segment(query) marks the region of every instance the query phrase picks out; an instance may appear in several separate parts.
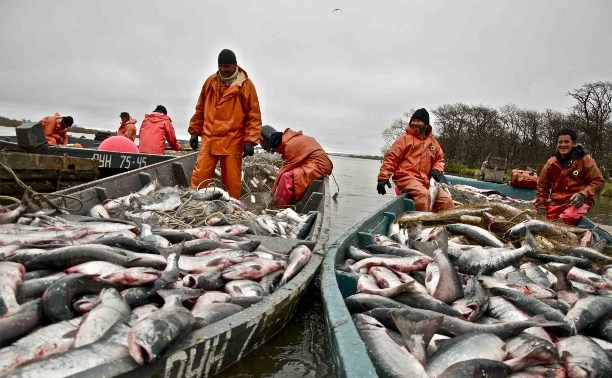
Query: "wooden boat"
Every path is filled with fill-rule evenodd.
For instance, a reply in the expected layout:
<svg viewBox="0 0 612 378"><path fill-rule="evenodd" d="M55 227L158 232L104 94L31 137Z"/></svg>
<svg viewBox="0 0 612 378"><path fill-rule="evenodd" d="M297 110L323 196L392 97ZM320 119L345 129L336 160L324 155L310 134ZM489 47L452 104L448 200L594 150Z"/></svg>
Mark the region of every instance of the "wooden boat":
<svg viewBox="0 0 612 378"><path fill-rule="evenodd" d="M175 156L169 155L158 155L135 153L129 153L98 150L99 143L82 138L69 137L70 143L78 143L82 144L83 148L76 148L52 145L47 144L41 126L31 122L27 122L15 128L16 133L15 137L6 137L0 138L0 149L12 152L31 153L46 156L66 156L75 158L92 159L98 161L98 169L100 173L100 177L108 177L117 174L142 168L157 163L175 158Z"/></svg>
<svg viewBox="0 0 612 378"><path fill-rule="evenodd" d="M325 254L321 274L321 289L325 314L327 331L336 377L377 377L374 366L368 355L366 348L344 303L344 299L357 292L357 282L354 275L337 272L336 266L344 264L349 246L361 248L373 244L373 236L377 234L387 234L389 226L398 216L405 212L414 211L414 204L411 199L401 196L392 200L378 210L355 225L329 247ZM535 195L535 190L514 187L504 184L500 184L453 176L445 176L450 184L470 185L482 189L495 190L513 198L528 200L533 199ZM596 225L584 216L579 226L586 228L592 228ZM603 231L609 242L612 243L611 236Z"/></svg>
<svg viewBox="0 0 612 378"><path fill-rule="evenodd" d="M45 193L54 192L72 186L96 180L99 174L97 162L92 160L65 156L50 156L12 152L0 152L0 194L13 196L21 198L27 186L38 192Z"/></svg>
<svg viewBox="0 0 612 378"><path fill-rule="evenodd" d="M76 376L85 377L202 377L213 376L240 359L264 343L283 327L292 317L300 300L315 276L321 264L328 239L330 226L330 199L328 177L312 183L303 200L296 205L296 212L305 213L316 210L319 214L308 236L303 240L263 236L248 236L261 240L262 245L276 252L286 254L299 244L307 245L314 253L305 267L293 279L258 303L234 315L193 332L176 343L162 359L150 365L140 366L129 356L108 364L89 369ZM162 186L187 185L198 154L190 154L143 168L67 189L58 193L72 196L59 199L55 203L72 208L83 202L83 207L75 213L85 214L92 207L108 198L123 196L140 189L153 179L157 179Z"/></svg>

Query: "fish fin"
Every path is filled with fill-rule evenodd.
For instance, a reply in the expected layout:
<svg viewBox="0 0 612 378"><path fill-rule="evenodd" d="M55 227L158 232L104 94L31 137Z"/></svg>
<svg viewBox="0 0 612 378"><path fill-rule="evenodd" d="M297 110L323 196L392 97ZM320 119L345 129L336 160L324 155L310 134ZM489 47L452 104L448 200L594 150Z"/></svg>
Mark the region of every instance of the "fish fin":
<svg viewBox="0 0 612 378"><path fill-rule="evenodd" d="M526 231L525 236L521 244L530 247L530 251L527 253L528 255L536 253L543 253L544 251L540 248L535 239L531 231L527 227Z"/></svg>
<svg viewBox="0 0 612 378"><path fill-rule="evenodd" d="M423 342L425 347L428 344L433 336L440 328L443 322L444 318L443 316L439 316L423 320L417 322L410 320L404 316L402 311L392 311L392 317L396 326L404 338L408 346L413 343L412 335L420 334L423 335Z"/></svg>
<svg viewBox="0 0 612 378"><path fill-rule="evenodd" d="M67 339L75 338L77 334L78 330L79 329L75 329L70 331L69 331L62 335L62 338Z"/></svg>

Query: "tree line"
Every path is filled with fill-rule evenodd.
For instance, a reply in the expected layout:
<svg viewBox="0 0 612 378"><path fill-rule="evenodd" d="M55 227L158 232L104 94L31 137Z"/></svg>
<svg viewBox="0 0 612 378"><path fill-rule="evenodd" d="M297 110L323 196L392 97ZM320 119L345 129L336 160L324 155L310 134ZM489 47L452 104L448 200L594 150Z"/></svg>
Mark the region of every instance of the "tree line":
<svg viewBox="0 0 612 378"><path fill-rule="evenodd" d="M436 116L436 137L444 151L447 162L459 163L474 167L479 166L489 156L506 159L508 165L541 165L554 153L556 144L555 135L563 128L571 128L578 132L578 140L595 159L602 170L606 171L612 167L612 82L599 82L585 83L580 87L566 93L575 100L575 104L565 113L548 109L541 111L530 109L522 109L512 104L497 108L493 108L482 105L454 104L442 105L430 111ZM415 109L410 109L401 117L394 120L391 126L383 131L384 146L380 149L384 155L396 138L404 133L409 119Z"/></svg>

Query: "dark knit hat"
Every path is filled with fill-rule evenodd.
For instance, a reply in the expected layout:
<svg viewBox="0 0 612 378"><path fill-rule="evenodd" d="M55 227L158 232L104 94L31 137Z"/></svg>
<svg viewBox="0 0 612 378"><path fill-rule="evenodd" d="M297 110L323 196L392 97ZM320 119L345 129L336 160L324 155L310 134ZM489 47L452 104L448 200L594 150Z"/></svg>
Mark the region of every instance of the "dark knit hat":
<svg viewBox="0 0 612 378"><path fill-rule="evenodd" d="M63 123L68 127L71 127L73 125L74 121L73 122L73 117L69 116L66 116L62 118Z"/></svg>
<svg viewBox="0 0 612 378"><path fill-rule="evenodd" d="M409 124L413 119L417 119L422 121L427 125L429 125L429 114L425 108L421 108L417 110L416 110L410 119L410 120Z"/></svg>
<svg viewBox="0 0 612 378"><path fill-rule="evenodd" d="M161 105L159 105L154 109L154 112L164 113L162 114L167 115L167 111L165 107Z"/></svg>
<svg viewBox="0 0 612 378"><path fill-rule="evenodd" d="M218 64L237 64L237 60L235 55L234 52L228 49L223 49L220 53L218 57Z"/></svg>
<svg viewBox="0 0 612 378"><path fill-rule="evenodd" d="M121 112L120 115L120 117L128 117L130 116L128 112Z"/></svg>

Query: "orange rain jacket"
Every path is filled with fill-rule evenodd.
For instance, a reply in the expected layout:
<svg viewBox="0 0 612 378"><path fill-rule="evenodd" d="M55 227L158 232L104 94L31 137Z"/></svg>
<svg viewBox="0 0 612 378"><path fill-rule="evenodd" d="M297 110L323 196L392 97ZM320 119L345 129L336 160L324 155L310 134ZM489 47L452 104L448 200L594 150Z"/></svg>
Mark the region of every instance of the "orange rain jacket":
<svg viewBox="0 0 612 378"><path fill-rule="evenodd" d="M261 115L259 103L255 87L244 70L238 66L239 71L237 77L229 87L221 85L221 81L217 72L207 78L202 88L194 114L191 119L188 131L190 135L202 135L202 147L209 155L221 155L242 154L244 143L259 144L261 129Z"/></svg>
<svg viewBox="0 0 612 378"><path fill-rule="evenodd" d="M192 174L191 187L197 187L202 183L213 178L217 161L221 160L222 181L231 196L235 198L240 198L241 192L241 177L242 155L245 143L259 144L262 123L259 103L255 87L244 70L238 66L239 71L235 80L228 86L220 80L217 72L208 77L204 83L196 107L195 112L190 121L189 134L202 136L202 142L196 163Z"/></svg>
<svg viewBox="0 0 612 378"><path fill-rule="evenodd" d="M139 143L139 153L156 154L163 154L165 150L166 139L172 149L176 151L181 150L181 146L178 143L175 135L175 131L173 127L171 118L159 112L154 112L150 114L146 114L140 128Z"/></svg>
<svg viewBox="0 0 612 378"><path fill-rule="evenodd" d="M575 157L570 156L569 160L562 166L557 157L553 156L547 161L542 170L538 182L535 206L539 208L551 205L563 205L568 204L571 196L576 193L580 193L584 195L585 199L585 204L591 206L594 204L594 198L603 188L605 181L594 159L583 151L582 146L577 145L572 152Z"/></svg>
<svg viewBox="0 0 612 378"><path fill-rule="evenodd" d="M137 121L133 118L131 116L128 121L124 123L120 123L120 126L117 133L117 136L123 136L128 138L133 141L135 141L136 133L136 126L135 126Z"/></svg>
<svg viewBox="0 0 612 378"><path fill-rule="evenodd" d="M276 178L272 191L273 194L279 183L280 177L286 172L293 170L294 178L295 198L298 200L302 199L306 191L313 181L322 177L330 175L333 168L333 164L321 146L314 138L303 135L302 131L295 131L288 128L283 132L282 141L278 148L278 152L282 155L284 162Z"/></svg>
<svg viewBox="0 0 612 378"><path fill-rule="evenodd" d="M68 138L67 131L62 129L60 126L63 117L57 112L55 114L43 118L39 122L43 127L45 134L48 143L53 145L62 144L64 145L68 143ZM62 143L58 143L60 138L62 139Z"/></svg>
<svg viewBox="0 0 612 378"><path fill-rule="evenodd" d="M422 138L418 130L412 128L408 125L405 133L396 140L386 154L378 176L378 181L393 177L396 186L402 192L409 194L413 200L417 211L430 211L430 208L435 212L453 209L453 203L451 197L447 195L445 191L440 190L432 208L430 195L428 190L430 181L429 175L433 168L443 173L445 166L445 161L443 152L439 144L432 134L431 126L427 126L425 138Z"/></svg>

